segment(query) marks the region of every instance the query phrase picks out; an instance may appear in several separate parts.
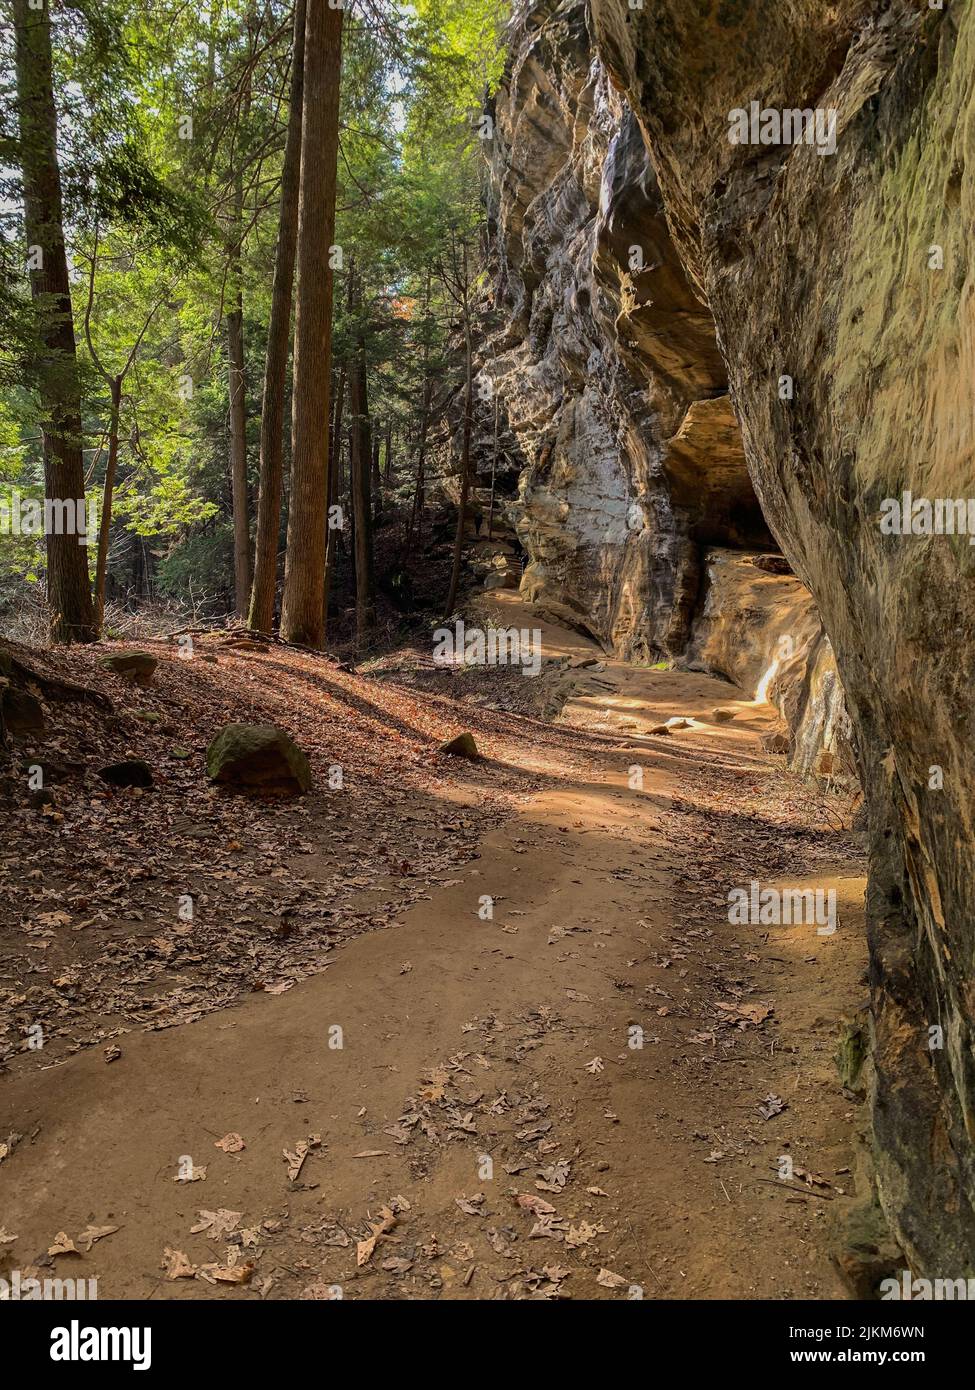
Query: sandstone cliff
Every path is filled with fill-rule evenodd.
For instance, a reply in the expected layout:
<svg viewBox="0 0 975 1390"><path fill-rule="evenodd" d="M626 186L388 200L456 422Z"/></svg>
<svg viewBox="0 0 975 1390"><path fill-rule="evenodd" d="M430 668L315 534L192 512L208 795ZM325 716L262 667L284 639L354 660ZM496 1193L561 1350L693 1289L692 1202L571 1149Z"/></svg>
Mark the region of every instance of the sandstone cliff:
<svg viewBox="0 0 975 1390"><path fill-rule="evenodd" d="M882 534L880 503L910 487L916 496L958 498L971 492L975 380L971 231L975 221L975 20L971 1L874 0L646 0L634 9L621 0L545 0L515 8L494 160L502 329L483 355L503 402L522 472L514 514L529 560L524 584L529 593L624 653L670 655L749 683L773 650L780 621L801 635L799 668L778 681L779 698L807 767L840 716L834 656L848 700L871 823L872 1107L879 1195L896 1237L917 1271L960 1274L975 1264L975 1061L973 1041L975 923L971 659L975 635L975 553L965 536ZM730 114L758 107L835 112L835 151L804 144L732 144ZM802 583L744 631L736 606L754 583L740 551L774 549L776 541Z"/></svg>
<svg viewBox="0 0 975 1390"><path fill-rule="evenodd" d="M595 47L642 129L682 265L714 315L755 491L784 552L813 595L832 643L852 714L873 834L869 903L872 963L873 1117L880 1197L904 1252L920 1271L961 1274L975 1263L975 1062L972 1031L975 928L971 655L975 638L975 553L964 536L884 535L879 526L880 503L907 488L926 498L963 498L971 492L975 373L971 232L975 216L975 18L970 0L946 0L941 10L921 3L799 0L649 0L637 11L612 0L591 0ZM754 101L764 109L815 108L836 112L836 153L823 154L808 144L732 144L728 114ZM791 401L776 388L784 375L796 384Z"/></svg>
<svg viewBox="0 0 975 1390"><path fill-rule="evenodd" d="M754 695L760 685L781 710L794 739L795 765L812 772L821 749L835 747L843 695L811 598L796 606L797 581L766 576L761 602L749 606L750 650L765 658L761 671L739 656L731 637L743 627L726 580L733 568L708 562L712 547L776 549L751 484L711 312L683 270L637 118L613 88L598 56L583 0L544 1L520 9L510 28L510 60L496 102L492 211L496 236L497 302L503 325L482 347L480 365L501 401L507 460L518 471L517 496L507 509L528 558L521 590L538 605L634 659L674 658L725 675ZM777 660L780 641L793 644L794 657ZM694 637L706 609L709 640Z"/></svg>

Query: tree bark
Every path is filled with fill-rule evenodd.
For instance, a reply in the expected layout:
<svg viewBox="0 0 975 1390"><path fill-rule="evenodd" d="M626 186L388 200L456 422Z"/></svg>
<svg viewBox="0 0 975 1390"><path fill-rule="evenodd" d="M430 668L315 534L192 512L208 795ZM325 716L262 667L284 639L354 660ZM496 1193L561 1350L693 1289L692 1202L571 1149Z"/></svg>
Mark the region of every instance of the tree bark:
<svg viewBox="0 0 975 1390"><path fill-rule="evenodd" d="M344 361L341 366L334 403L333 416L329 440L328 491L327 502L329 510L340 502L340 476L344 406L347 370ZM336 547L341 531L329 525L326 537L325 570L323 601L323 629L327 634L328 620L328 610L335 559Z"/></svg>
<svg viewBox="0 0 975 1390"><path fill-rule="evenodd" d="M498 455L499 409L499 395L495 388L494 407L494 422L490 501L488 521L488 539L493 539L493 522L495 507L496 485L496 474Z"/></svg>
<svg viewBox="0 0 975 1390"><path fill-rule="evenodd" d="M386 488L390 490L392 483L392 469L393 445L392 422L387 424L385 444L385 450L383 472L383 480Z"/></svg>
<svg viewBox="0 0 975 1390"><path fill-rule="evenodd" d="M249 628L269 632L273 626L277 577L277 559L280 528L283 461L284 409L297 236L304 70L305 0L296 0L295 8L289 118L282 174L280 214L265 365L260 442L260 476L254 572L248 619Z"/></svg>
<svg viewBox="0 0 975 1390"><path fill-rule="evenodd" d="M231 280L234 285L234 307L226 317L228 360L229 421L232 503L234 543L235 610L238 616L245 615L250 583L250 543L248 517L245 376L243 326L243 304L241 280L240 248L239 241L231 250L232 261ZM238 195L236 229L239 237L242 223L242 190L238 182Z"/></svg>
<svg viewBox="0 0 975 1390"><path fill-rule="evenodd" d="M119 426L123 381L122 376L115 376L110 383L111 398L108 449L99 531L95 588L95 613L97 626L100 632L104 619L107 566L114 490L119 446Z"/></svg>
<svg viewBox="0 0 975 1390"><path fill-rule="evenodd" d="M30 9L27 0L14 0L14 15L21 160L24 189L25 224L28 246L40 249L41 264L30 271L31 293L41 317L37 355L32 365L41 406L46 498L84 506L85 492L80 385L62 218L62 194L57 152L57 125L54 99L49 11ZM48 600L51 612L51 636L55 642L92 641L97 638L86 548L78 534L55 534L52 526L46 538Z"/></svg>
<svg viewBox="0 0 975 1390"><path fill-rule="evenodd" d="M470 454L473 408L473 361L467 261L467 248L465 243L463 255L462 305L465 335L466 370L465 413L462 441L461 476L461 487L450 584L445 612L448 617L454 612L459 584L465 523L470 484Z"/></svg>
<svg viewBox="0 0 975 1390"><path fill-rule="evenodd" d="M294 440L281 632L284 639L319 649L324 636L323 608L328 486L328 429L333 279L329 251L334 236L343 8L331 8L326 0L310 0L306 12L303 109L297 252L298 279L294 363L293 436Z"/></svg>
<svg viewBox="0 0 975 1390"><path fill-rule="evenodd" d="M356 599L356 637L362 639L376 623L374 588L373 545L373 525L371 499L372 450L364 343L360 337L351 377L350 407L353 416L351 438L352 501L354 524Z"/></svg>
<svg viewBox="0 0 975 1390"><path fill-rule="evenodd" d="M383 503L382 494L382 481L380 469L380 457L381 443L378 430L371 430L372 437L372 498L374 522L378 525L381 520Z"/></svg>

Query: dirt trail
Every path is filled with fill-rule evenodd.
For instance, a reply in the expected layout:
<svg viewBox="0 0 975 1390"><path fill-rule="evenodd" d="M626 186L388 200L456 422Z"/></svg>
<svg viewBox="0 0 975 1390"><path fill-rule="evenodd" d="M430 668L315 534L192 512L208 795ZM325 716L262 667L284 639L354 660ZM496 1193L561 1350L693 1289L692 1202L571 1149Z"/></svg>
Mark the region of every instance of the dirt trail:
<svg viewBox="0 0 975 1390"><path fill-rule="evenodd" d="M17 1239L2 1247L2 1268L98 1279L99 1297L435 1298L608 1297L842 1297L828 1258L830 1217L851 1200L855 1103L842 1094L833 1064L838 1020L861 1005L864 958L858 849L853 837L823 828L815 802L758 749L770 710L730 699L734 688L706 677L606 664L604 672L580 668L560 720L573 731L567 755L527 744L512 755L543 784L455 875L385 930L371 931L340 948L327 970L277 997L259 993L193 1024L119 1038L124 1055L110 1065L93 1049L47 1071L21 1072L0 1081L0 1124L25 1136L0 1168L0 1227ZM729 926L727 890L751 881L838 889L841 928L830 938L809 927ZM82 1255L45 1256L59 1231L75 1236L89 1225L119 1227ZM547 654L591 660L592 643L543 623ZM167 1247L214 1277L170 1279L160 1266ZM780 1155L824 1181L813 1189L776 1181ZM192 1231L201 1211L240 1213L225 1235ZM644 735L645 727L677 714L700 721L668 737ZM282 1152L315 1137L294 1183ZM500 597L504 621L540 625L514 598ZM174 1182L181 1157L206 1170L205 1181ZM357 1268L357 1242L379 1227L376 1247ZM247 1147L228 1154L214 1144L235 1131ZM773 1095L785 1107L765 1120L757 1107ZM730 723L713 721L715 706L736 710ZM247 1283L228 1282L253 1262Z"/></svg>

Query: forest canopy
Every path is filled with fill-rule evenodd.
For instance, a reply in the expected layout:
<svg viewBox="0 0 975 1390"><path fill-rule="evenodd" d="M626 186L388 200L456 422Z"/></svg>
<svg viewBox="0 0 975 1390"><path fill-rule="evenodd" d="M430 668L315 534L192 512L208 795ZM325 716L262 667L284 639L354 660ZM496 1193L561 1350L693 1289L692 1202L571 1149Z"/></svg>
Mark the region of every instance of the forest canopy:
<svg viewBox="0 0 975 1390"><path fill-rule="evenodd" d="M36 637L46 589L54 638L87 640L142 605L209 618L233 613L267 629L290 602L294 632L317 646L324 637L306 619L317 603L340 622L346 588L360 635L375 621L373 531L380 525L399 526L382 563L403 584L413 536L442 462L444 406L470 388L462 325L483 271L484 113L501 71L501 9L495 0L422 0L404 6L361 0L335 8L321 0L216 0L198 7L167 0L147 5L132 0L17 0L0 39L2 106L0 181L0 501L5 533L0 555L0 617L8 634ZM331 519L323 542L321 599L306 593L298 620L299 560L322 526L324 505ZM37 524L38 506L51 498L76 501L86 545Z"/></svg>

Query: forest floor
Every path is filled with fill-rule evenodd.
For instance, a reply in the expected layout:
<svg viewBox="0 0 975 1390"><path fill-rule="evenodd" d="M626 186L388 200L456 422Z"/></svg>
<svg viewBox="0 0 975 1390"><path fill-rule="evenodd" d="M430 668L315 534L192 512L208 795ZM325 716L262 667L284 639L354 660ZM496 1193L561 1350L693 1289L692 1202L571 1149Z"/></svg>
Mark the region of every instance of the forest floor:
<svg viewBox="0 0 975 1390"><path fill-rule="evenodd" d="M834 1217L853 1202L857 1103L841 1090L833 1059L841 1026L865 1001L862 847L825 802L758 746L774 715L720 680L605 661L589 640L544 623L507 593L491 601L500 621L542 628L548 662L536 681L506 670L438 671L426 651L405 649L356 673L292 649L243 650L202 638L189 661L161 642L155 684L134 689L97 666L104 647L57 658L58 668L113 696L115 715L76 704L53 706L46 738L17 757L52 770L54 802L35 809L11 782L0 874L0 1057L0 1273L97 1279L100 1298L825 1298L845 1295L829 1257ZM254 802L209 787L201 760L211 733L228 718L280 723L311 756L316 788L299 802ZM728 924L728 890L751 882L838 890L839 931ZM153 790L113 792L96 778L100 759L145 757L157 774ZM439 755L438 743L465 729L475 734L482 761ZM666 737L644 731L672 715L695 721ZM778 1179L782 1155L796 1165L791 1183ZM328 769L339 764L344 787L330 790Z"/></svg>

